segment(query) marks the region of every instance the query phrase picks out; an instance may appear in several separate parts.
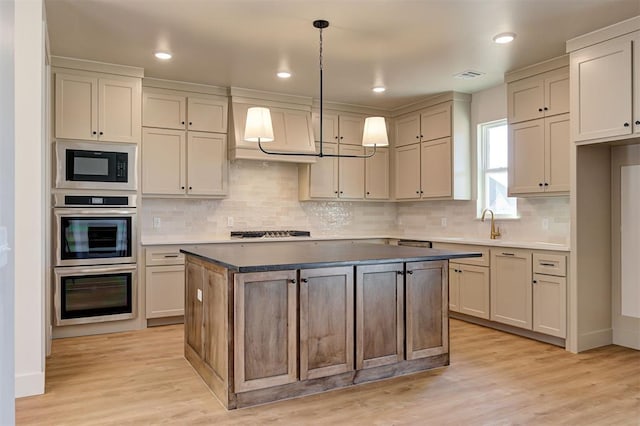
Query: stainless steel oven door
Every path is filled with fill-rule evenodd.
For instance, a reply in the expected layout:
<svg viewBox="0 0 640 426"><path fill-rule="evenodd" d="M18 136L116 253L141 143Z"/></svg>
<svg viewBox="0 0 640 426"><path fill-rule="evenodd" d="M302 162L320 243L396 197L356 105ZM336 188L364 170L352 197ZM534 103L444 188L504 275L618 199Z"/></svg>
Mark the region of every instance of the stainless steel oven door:
<svg viewBox="0 0 640 426"><path fill-rule="evenodd" d="M136 144L113 144L98 142L83 142L62 140L55 143L56 171L56 189L101 189L125 191L137 191L137 155L138 149Z"/></svg>
<svg viewBox="0 0 640 426"><path fill-rule="evenodd" d="M137 217L135 209L127 208L116 209L98 208L67 208L63 209L55 208L54 213L54 250L56 261L56 266L67 266L113 264L132 263L136 262L137 240Z"/></svg>
<svg viewBox="0 0 640 426"><path fill-rule="evenodd" d="M137 266L133 264L95 267L80 267L54 268L55 282L54 306L55 312L55 325L60 326L132 319L137 316Z"/></svg>

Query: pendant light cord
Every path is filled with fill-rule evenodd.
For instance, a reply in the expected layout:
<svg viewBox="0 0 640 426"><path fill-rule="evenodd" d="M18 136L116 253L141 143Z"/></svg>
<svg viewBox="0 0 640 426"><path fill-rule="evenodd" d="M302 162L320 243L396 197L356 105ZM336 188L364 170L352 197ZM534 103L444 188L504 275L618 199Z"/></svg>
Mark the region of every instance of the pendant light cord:
<svg viewBox="0 0 640 426"><path fill-rule="evenodd" d="M320 133L320 148L319 157L323 157L323 95L323 28L319 28L319 61L320 83Z"/></svg>

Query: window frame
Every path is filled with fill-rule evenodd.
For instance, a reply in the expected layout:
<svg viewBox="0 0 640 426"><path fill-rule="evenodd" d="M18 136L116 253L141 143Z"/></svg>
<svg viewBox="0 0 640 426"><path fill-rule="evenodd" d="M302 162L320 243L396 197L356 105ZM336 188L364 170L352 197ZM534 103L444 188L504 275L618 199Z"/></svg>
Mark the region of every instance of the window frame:
<svg viewBox="0 0 640 426"><path fill-rule="evenodd" d="M488 173L495 173L506 172L508 177L509 170L508 163L506 167L488 168L488 152L487 145L489 138L489 131L497 127L508 126L508 125L507 118L487 122L479 123L477 127L477 205L476 219L480 219L483 211L486 207L486 177ZM495 219L520 219L517 203L517 197L508 197L515 198L515 214L495 214ZM508 136L508 127L507 128L507 138Z"/></svg>

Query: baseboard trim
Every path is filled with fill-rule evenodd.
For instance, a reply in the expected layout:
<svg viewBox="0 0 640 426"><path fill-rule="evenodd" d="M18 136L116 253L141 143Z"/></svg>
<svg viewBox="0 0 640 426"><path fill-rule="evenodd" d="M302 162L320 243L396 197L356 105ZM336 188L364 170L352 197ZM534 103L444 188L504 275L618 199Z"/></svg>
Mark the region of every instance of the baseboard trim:
<svg viewBox="0 0 640 426"><path fill-rule="evenodd" d="M611 327L606 329L597 330L584 333L580 333L578 336L578 352L582 352L588 350L600 347L609 345L613 343L613 331Z"/></svg>
<svg viewBox="0 0 640 426"><path fill-rule="evenodd" d="M44 372L32 372L34 373L16 374L15 379L15 398L44 394L45 375Z"/></svg>

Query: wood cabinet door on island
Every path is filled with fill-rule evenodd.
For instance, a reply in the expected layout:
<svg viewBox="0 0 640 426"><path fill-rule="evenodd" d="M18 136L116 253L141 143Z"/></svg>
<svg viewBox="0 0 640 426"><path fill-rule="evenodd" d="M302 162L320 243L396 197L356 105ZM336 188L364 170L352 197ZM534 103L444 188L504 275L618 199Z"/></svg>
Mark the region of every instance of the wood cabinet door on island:
<svg viewBox="0 0 640 426"><path fill-rule="evenodd" d="M304 380L333 375L354 370L354 277L353 266L345 267L300 270L300 379Z"/></svg>
<svg viewBox="0 0 640 426"><path fill-rule="evenodd" d="M404 359L404 278L403 271L405 266L401 263L391 263L393 264L365 265L356 267L356 369L362 369L397 363Z"/></svg>
<svg viewBox="0 0 640 426"><path fill-rule="evenodd" d="M202 359L204 350L203 341L203 297L204 279L202 266L190 262L186 264L186 276L185 305L185 345L191 348Z"/></svg>
<svg viewBox="0 0 640 426"><path fill-rule="evenodd" d="M234 274L235 317L234 322L234 364L235 392L238 393L291 383L298 381L297 364L298 341L297 324L297 283L295 270Z"/></svg>
<svg viewBox="0 0 640 426"><path fill-rule="evenodd" d="M406 264L406 359L410 360L448 353L449 342L448 327L448 313L447 309L448 297L447 291L448 273L447 261L433 261L431 262L411 262Z"/></svg>

